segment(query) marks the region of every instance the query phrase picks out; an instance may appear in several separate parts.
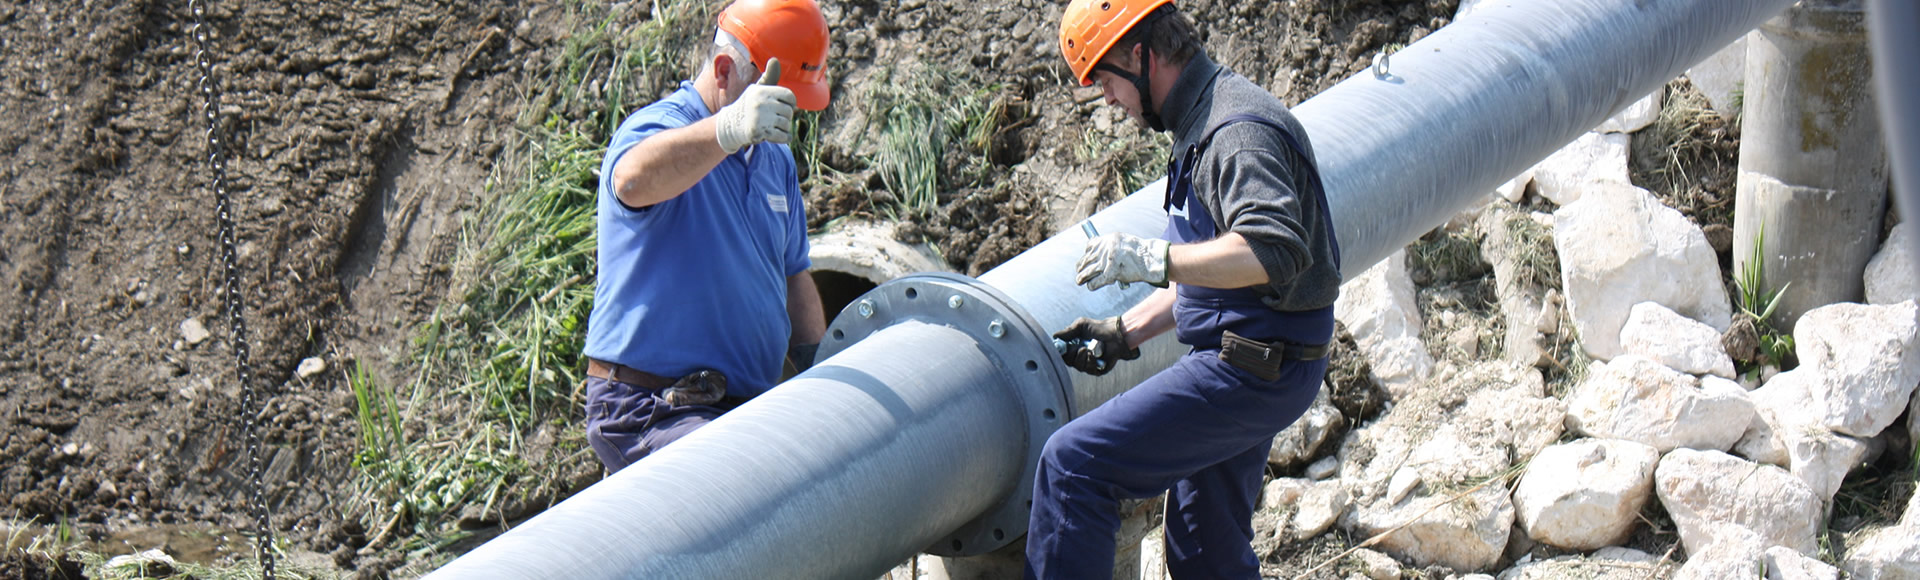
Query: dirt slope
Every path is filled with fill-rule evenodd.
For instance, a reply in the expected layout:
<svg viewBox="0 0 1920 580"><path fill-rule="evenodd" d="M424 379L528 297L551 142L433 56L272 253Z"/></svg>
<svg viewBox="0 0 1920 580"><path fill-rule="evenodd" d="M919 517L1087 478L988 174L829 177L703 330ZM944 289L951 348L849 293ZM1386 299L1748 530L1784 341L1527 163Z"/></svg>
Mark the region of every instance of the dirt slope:
<svg viewBox="0 0 1920 580"><path fill-rule="evenodd" d="M69 517L94 534L105 521L120 526L162 522L239 523L239 451L233 430L239 392L220 306L213 196L209 190L187 2L12 2L0 6L0 148L12 152L0 172L0 458L0 492L15 518L49 522ZM257 384L272 400L264 416L276 522L302 536L335 517L326 492L348 475L355 438L341 381L292 379L298 361L355 340L402 347L406 324L435 302L462 208L480 190L516 113L520 69L544 38L518 23L542 3L357 1L214 2L207 19L218 32L215 54L232 144L231 175ZM182 322L202 322L213 337L195 346L183 341Z"/></svg>

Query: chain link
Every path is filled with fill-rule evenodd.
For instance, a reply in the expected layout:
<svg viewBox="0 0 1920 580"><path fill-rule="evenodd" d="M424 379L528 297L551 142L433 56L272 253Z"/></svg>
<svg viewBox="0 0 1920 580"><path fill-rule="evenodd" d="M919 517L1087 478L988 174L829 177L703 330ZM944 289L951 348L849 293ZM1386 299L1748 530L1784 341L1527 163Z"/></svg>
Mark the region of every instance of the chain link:
<svg viewBox="0 0 1920 580"><path fill-rule="evenodd" d="M205 1L189 0L188 4L194 19L191 33L197 45L195 57L200 73L199 88L203 97L202 112L205 119L209 163L212 173L212 185L217 201L216 211L220 252L224 270L222 294L229 321L230 340L237 360L237 378L241 386L241 402L242 432L246 453L249 492L257 536L257 550L264 580L275 579L275 561L271 548L273 541L270 508L265 498L258 422L263 410L256 409L257 395L253 380L236 245L236 236L232 205L226 183L226 147L223 142L219 116L222 95L214 76L210 35L205 20Z"/></svg>

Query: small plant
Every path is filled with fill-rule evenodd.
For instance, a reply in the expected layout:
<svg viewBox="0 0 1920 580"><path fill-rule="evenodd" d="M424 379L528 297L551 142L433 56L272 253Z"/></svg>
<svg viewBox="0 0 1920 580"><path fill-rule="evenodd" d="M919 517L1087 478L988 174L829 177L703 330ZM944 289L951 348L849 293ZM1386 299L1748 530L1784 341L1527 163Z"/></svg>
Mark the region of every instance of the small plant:
<svg viewBox="0 0 1920 580"><path fill-rule="evenodd" d="M1752 319L1758 336L1758 360L1752 361L1761 366L1772 366L1783 369L1787 368L1795 347L1792 335L1780 332L1774 325L1772 319L1790 282L1777 290L1768 290L1764 269L1765 226L1762 222L1755 235L1748 258L1742 266L1735 280L1742 314Z"/></svg>
<svg viewBox="0 0 1920 580"><path fill-rule="evenodd" d="M367 371L365 366L356 361L348 377L348 383L355 397L357 420L360 428L362 449L355 455L354 464L362 467L387 458L393 451L404 444L404 433L401 427L399 412L392 394L378 385Z"/></svg>

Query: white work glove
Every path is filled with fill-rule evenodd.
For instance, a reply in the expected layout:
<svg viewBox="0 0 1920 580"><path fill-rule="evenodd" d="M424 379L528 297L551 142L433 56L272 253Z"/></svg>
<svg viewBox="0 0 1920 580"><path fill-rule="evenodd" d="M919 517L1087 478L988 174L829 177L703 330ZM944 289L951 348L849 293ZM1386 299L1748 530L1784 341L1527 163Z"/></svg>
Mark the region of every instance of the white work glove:
<svg viewBox="0 0 1920 580"><path fill-rule="evenodd" d="M1113 233L1090 239L1082 258L1078 261L1076 283L1084 285L1093 290L1115 283L1145 282L1158 287L1166 287L1168 283L1167 262L1171 244L1165 240L1147 239L1124 233Z"/></svg>
<svg viewBox="0 0 1920 580"><path fill-rule="evenodd" d="M748 145L765 141L787 143L790 138L791 124L796 102L794 93L789 89L777 85L781 70L778 59L770 59L765 72L757 83L748 87L734 103L723 107L716 116L716 137L721 148L731 154Z"/></svg>

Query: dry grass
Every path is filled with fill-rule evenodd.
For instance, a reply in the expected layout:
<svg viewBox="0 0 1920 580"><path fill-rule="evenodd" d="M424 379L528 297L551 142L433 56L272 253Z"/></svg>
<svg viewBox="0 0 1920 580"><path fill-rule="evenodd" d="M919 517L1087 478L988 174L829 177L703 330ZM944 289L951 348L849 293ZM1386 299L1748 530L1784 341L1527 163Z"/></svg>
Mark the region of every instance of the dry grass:
<svg viewBox="0 0 1920 580"><path fill-rule="evenodd" d="M1635 185L1648 189L1666 204L1680 211L1701 226L1732 224L1735 179L1737 174L1739 129L1737 121L1721 116L1687 80L1677 79L1668 85L1662 109L1652 125L1633 135L1631 153L1632 178Z"/></svg>

